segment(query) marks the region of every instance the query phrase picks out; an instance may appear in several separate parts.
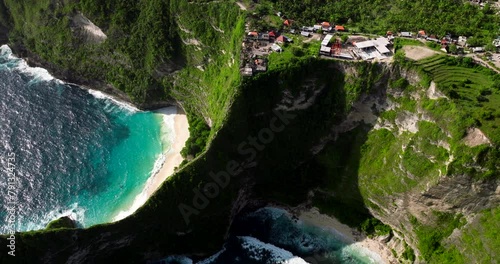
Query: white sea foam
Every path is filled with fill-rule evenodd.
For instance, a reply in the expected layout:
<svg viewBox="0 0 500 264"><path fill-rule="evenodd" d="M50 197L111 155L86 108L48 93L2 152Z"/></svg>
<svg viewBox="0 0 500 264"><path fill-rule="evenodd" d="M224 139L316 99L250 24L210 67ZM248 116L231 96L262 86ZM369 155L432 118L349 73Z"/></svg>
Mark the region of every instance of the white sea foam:
<svg viewBox="0 0 500 264"><path fill-rule="evenodd" d="M85 218L85 209L78 206L78 203L74 203L68 207L62 208L56 208L46 214L43 218L38 221L31 221L26 224L26 230L37 230L44 229L48 223L59 218L67 216L71 219L79 224L83 225Z"/></svg>
<svg viewBox="0 0 500 264"><path fill-rule="evenodd" d="M176 107L169 107L158 110L157 113L162 113L163 122L161 130L162 135L161 136L163 151L156 160L150 175L144 186L142 191L135 197L133 203L128 209L120 211L113 219L113 222L121 220L132 214L143 205L144 205L149 197L148 193L150 193L155 186L155 179L164 164L166 160L166 156L171 150L171 146L175 139L174 121L174 117L177 112Z"/></svg>
<svg viewBox="0 0 500 264"><path fill-rule="evenodd" d="M36 81L50 81L55 79L47 70L39 67L30 67L25 60L19 58L14 55L13 54L11 48L6 45L2 45L0 48L0 52L1 56L7 56L8 59L11 60L15 61L17 64L16 69L23 73L27 74L33 77L35 82ZM62 81L58 80L57 81L62 83Z"/></svg>
<svg viewBox="0 0 500 264"><path fill-rule="evenodd" d="M170 256L162 260L163 261L167 263L167 264L171 263L182 264L193 264L193 260L185 256L180 255L176 255L174 256Z"/></svg>
<svg viewBox="0 0 500 264"><path fill-rule="evenodd" d="M172 142L174 142L176 138L175 132L175 128L174 126L175 122L174 120L177 113L177 108L175 107L166 107L168 108L163 108L156 111L156 113L160 114L163 120L163 124L161 130L161 140L164 154L165 153L169 153L171 150Z"/></svg>
<svg viewBox="0 0 500 264"><path fill-rule="evenodd" d="M33 82L42 81L50 81L54 80L61 84L66 83L54 77L45 69L38 67L30 67L25 60L19 58L15 56L12 52L11 48L7 45L2 45L0 48L0 56L5 57L10 61L15 62L15 69L21 72L31 76L34 78ZM136 107L128 103L120 101L114 98L99 91L88 89L88 92L96 98L101 99L107 100L111 103L108 106L110 111L115 108L115 106L125 110L129 112L134 113L139 111Z"/></svg>
<svg viewBox="0 0 500 264"><path fill-rule="evenodd" d="M4 56L8 58L7 59L11 60L15 59L19 59L13 55L12 51L8 45L3 45L1 46L0 47L0 56Z"/></svg>
<svg viewBox="0 0 500 264"><path fill-rule="evenodd" d="M376 264L377 263L385 263L385 262L379 254L364 247L356 243L352 244L342 248L342 255L347 256L352 256L354 255L362 259L364 263Z"/></svg>
<svg viewBox="0 0 500 264"><path fill-rule="evenodd" d="M108 109L104 108L106 109L104 110L111 111L116 107L118 107L131 113L139 112L140 110L138 109L134 106L128 103L121 101L118 100L111 96L104 93L100 91L89 89L88 88L88 92L96 98L99 99L105 100L111 103L107 105Z"/></svg>
<svg viewBox="0 0 500 264"><path fill-rule="evenodd" d="M132 206L128 209L123 211L121 211L113 218L112 222L114 222L122 220L131 215L146 202L148 197L147 197L146 193L142 192L134 199ZM147 182L146 185L148 184Z"/></svg>
<svg viewBox="0 0 500 264"><path fill-rule="evenodd" d="M255 238L246 236L244 237L238 237L243 240L242 248L246 249L249 253L255 253L252 255L255 260L259 261L259 255L262 250L267 250L272 254L273 262L274 263L299 264L304 264L308 263L301 258L294 256L292 253L284 249L275 246L271 244L265 243Z"/></svg>
<svg viewBox="0 0 500 264"><path fill-rule="evenodd" d="M146 182L143 189L135 198L132 204L128 209L120 211L113 219L113 222L121 220L131 215L144 204L147 200L149 191L153 188L154 180L154 176L158 173L166 159L166 156L162 153L159 157L155 162L151 175Z"/></svg>
<svg viewBox="0 0 500 264"><path fill-rule="evenodd" d="M30 67L25 60L21 60L18 65L16 69L24 73L26 73L33 77L35 81L50 81L55 79L47 70L39 67ZM63 82L59 80L55 80L61 83L63 83Z"/></svg>

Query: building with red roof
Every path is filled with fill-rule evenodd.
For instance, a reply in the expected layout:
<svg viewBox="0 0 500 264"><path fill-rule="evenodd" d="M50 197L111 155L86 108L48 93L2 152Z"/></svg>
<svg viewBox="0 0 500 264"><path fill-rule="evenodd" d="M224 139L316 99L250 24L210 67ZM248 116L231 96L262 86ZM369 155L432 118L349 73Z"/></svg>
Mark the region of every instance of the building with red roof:
<svg viewBox="0 0 500 264"><path fill-rule="evenodd" d="M277 37L275 41L278 43L281 43L289 42L293 41L289 38L283 35L279 35L281 36Z"/></svg>
<svg viewBox="0 0 500 264"><path fill-rule="evenodd" d="M336 25L335 28L336 31L345 31L345 30L344 26L340 25Z"/></svg>

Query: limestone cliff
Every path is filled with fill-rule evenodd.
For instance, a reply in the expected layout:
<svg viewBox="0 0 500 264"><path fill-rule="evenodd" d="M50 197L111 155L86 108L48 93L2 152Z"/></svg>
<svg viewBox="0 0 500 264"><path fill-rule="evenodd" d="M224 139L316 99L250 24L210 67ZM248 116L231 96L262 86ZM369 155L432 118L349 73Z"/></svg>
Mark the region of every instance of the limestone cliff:
<svg viewBox="0 0 500 264"><path fill-rule="evenodd" d="M484 214L498 211L500 200L500 179L496 176L488 176L498 172L498 162L490 169L486 164L487 156L498 151L498 146L493 143L477 128L456 128L457 119L465 118L465 113L457 111L453 101L437 89L433 81L427 88L416 71L391 65L382 65L385 79L390 81L376 83L371 94L362 96L353 105L353 109L339 126L334 126L330 138L335 140L325 145L319 153L318 163L336 174L337 180L331 180L332 186L316 190L321 200L354 200L353 195L345 190L359 188L359 196L373 215L392 227L394 236L388 244L395 249L401 261L414 262L429 261L439 263L445 258L458 260L459 250L466 262L478 261L477 255L478 247L473 247L462 238L463 232L472 225ZM491 255L490 261L499 258L491 247L485 245L483 253ZM485 234L481 234L479 240L494 242ZM334 161L340 154L349 155L340 162ZM340 169L334 168L329 163L339 164ZM409 257L411 251L415 252L417 258ZM350 66L343 71L354 71ZM447 257L441 258L444 251ZM479 262L489 263L483 259Z"/></svg>

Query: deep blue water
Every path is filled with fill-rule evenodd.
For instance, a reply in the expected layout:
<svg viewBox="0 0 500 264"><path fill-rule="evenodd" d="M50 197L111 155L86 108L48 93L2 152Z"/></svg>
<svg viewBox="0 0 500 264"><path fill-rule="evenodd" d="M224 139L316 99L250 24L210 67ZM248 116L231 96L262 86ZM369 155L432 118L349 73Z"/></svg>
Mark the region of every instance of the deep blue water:
<svg viewBox="0 0 500 264"><path fill-rule="evenodd" d="M54 79L44 69L27 67L25 62L12 56L8 46L2 46L0 57L0 151L1 160L0 194L0 233L5 233L6 219L9 205L7 192L8 186L7 159L8 155L15 155L15 172L16 178L15 191L17 200L15 206L17 232L44 228L48 222L64 215L69 215L84 227L109 222L122 210L126 209L141 191L150 175L156 162L167 146L162 145L165 131L162 130L162 117L155 113L138 111L132 107L112 100L97 92L92 93L77 86L66 84Z"/></svg>
<svg viewBox="0 0 500 264"><path fill-rule="evenodd" d="M357 245L350 244L341 234L332 229L319 227L300 220L296 219L283 209L267 207L242 216L235 220L229 237L221 250L212 256L196 262L198 264L271 264L281 263L290 264L302 264L306 263L317 264L369 264L382 262L380 256ZM170 256L153 263L158 264L190 264L195 263L192 259L184 256Z"/></svg>

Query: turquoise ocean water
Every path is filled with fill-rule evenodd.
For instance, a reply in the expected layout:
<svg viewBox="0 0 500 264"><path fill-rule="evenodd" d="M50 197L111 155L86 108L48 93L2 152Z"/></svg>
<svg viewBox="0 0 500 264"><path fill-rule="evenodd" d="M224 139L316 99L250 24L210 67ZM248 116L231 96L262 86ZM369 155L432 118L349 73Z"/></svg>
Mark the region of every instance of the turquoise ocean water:
<svg viewBox="0 0 500 264"><path fill-rule="evenodd" d="M51 77L44 69L28 67L25 62L13 56L7 45L0 48L0 141L0 156L5 157L10 153L15 153L16 195L16 231L43 229L49 221L68 215L84 227L112 221L120 211L124 211L141 192L147 180L155 169L155 162L159 160L163 152L169 148L168 133L174 132L165 130L162 115L149 112L140 111L129 105L115 101L99 92L86 90L74 85L66 84ZM7 195L0 195L0 228L5 227L5 220L7 213ZM6 160L2 158L0 184L2 193L7 190Z"/></svg>

